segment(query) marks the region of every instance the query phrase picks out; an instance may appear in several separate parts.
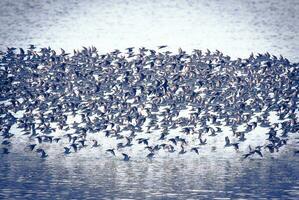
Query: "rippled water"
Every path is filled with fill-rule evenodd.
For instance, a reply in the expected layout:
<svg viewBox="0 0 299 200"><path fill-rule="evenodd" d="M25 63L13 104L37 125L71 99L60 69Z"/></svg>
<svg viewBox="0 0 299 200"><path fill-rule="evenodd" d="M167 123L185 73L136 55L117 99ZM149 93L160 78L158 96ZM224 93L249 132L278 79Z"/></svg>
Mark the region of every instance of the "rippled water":
<svg viewBox="0 0 299 200"><path fill-rule="evenodd" d="M33 43L40 47L49 46L57 49L61 47L69 51L82 46L94 45L102 52L110 51L116 48L123 49L129 46L143 46L154 48L158 45L167 44L171 51L180 47L190 50L194 48L203 49L218 49L229 55L245 57L252 52L269 52L277 55L281 54L294 62L299 60L299 2L290 0L284 1L277 0L269 1L264 0L244 1L162 1L83 1L31 1L19 0L15 1L4 0L0 2L0 49L4 49L8 46L25 47ZM23 153L23 146L14 146L15 151L8 155L0 155L0 199L112 199L182 199L241 198L245 199L264 198L299 199L299 157L292 154L294 146L290 146L285 152L273 158L256 159L240 161L240 155L224 156L216 152L197 157L191 156L179 156L158 158L151 161L137 159L127 163L96 152L87 152L66 157L58 154L43 160L28 152Z"/></svg>
<svg viewBox="0 0 299 200"><path fill-rule="evenodd" d="M108 199L113 197L123 199L153 199L178 198L182 199L243 198L247 199L262 198L298 199L299 193L299 160L294 158L259 160L246 160L242 162L230 159L200 157L187 159L183 157L159 159L151 162L147 161L139 161L125 162L101 157L93 160L88 157L71 157L42 160L27 156L11 155L7 158L1 157L0 198L27 199L80 199Z"/></svg>

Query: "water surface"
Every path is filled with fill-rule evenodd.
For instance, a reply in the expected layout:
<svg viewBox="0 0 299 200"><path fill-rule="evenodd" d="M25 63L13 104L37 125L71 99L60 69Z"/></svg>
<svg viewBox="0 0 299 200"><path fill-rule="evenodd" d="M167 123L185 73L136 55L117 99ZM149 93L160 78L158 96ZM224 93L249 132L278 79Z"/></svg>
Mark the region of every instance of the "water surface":
<svg viewBox="0 0 299 200"><path fill-rule="evenodd" d="M10 154L9 158L1 156L0 199L47 199L125 199L212 199L239 198L244 199L263 198L298 199L299 193L299 159L292 157L281 159L261 159L240 161L227 159L200 157L185 160L184 156L170 159L158 159L150 162L142 160L128 162L104 158L92 159L88 156L82 157L72 157L56 159L49 159L42 161L36 157L15 155Z"/></svg>
<svg viewBox="0 0 299 200"><path fill-rule="evenodd" d="M283 1L277 0L250 0L240 1L228 0L224 1L218 0L204 1L184 0L148 1L139 0L135 1L104 1L92 0L84 1L74 0L70 1L64 0L33 1L19 0L14 1L2 0L0 4L0 48L5 50L6 46L26 47L30 44L34 44L40 47L50 46L56 49L63 48L69 51L86 46L95 46L104 53L118 48L122 50L130 46L156 48L157 45L169 45L169 49L175 51L180 47L186 50L199 49L219 50L233 57L248 57L251 52L258 53L269 52L278 56L281 54L294 62L299 62L299 1L287 0Z"/></svg>

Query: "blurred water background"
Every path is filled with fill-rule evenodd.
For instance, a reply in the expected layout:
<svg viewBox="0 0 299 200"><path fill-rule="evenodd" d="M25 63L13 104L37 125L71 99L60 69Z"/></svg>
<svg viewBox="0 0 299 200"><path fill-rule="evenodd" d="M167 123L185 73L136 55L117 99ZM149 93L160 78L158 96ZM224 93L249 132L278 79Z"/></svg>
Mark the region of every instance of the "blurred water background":
<svg viewBox="0 0 299 200"><path fill-rule="evenodd" d="M11 1L3 0L0 3L0 46L3 51L7 46L28 47L28 44L34 44L40 47L50 46L55 49L63 48L69 51L86 46L95 46L103 53L118 49L123 50L129 46L155 48L159 45L168 45L170 50L176 51L181 46L184 50L201 49L217 49L233 57L248 57L251 52L258 53L268 52L277 56L282 55L295 62L299 61L299 1L289 0L282 1L278 0L244 0L240 1L228 0L194 1L196 0L176 1L167 0L163 1L155 0L151 1L103 0L74 1L62 0L47 0L43 1L35 0L30 1L22 0Z"/></svg>

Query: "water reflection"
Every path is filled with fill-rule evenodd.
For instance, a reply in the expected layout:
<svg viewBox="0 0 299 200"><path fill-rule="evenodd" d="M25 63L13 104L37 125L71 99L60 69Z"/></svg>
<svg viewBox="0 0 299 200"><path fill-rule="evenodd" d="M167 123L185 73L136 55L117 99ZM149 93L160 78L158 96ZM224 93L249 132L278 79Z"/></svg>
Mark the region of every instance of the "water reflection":
<svg viewBox="0 0 299 200"><path fill-rule="evenodd" d="M29 156L21 157L15 155L7 158L1 157L2 162L0 166L1 174L0 183L1 187L0 192L1 198L14 198L23 199L24 197L39 199L64 199L68 198L99 199L109 198L134 199L147 199L178 198L184 199L213 198L271 198L296 199L299 195L299 179L298 158L292 157L285 159L274 159L260 160L232 161L225 159L214 159L203 157L188 159L179 156L174 159L158 159L151 162L140 161L124 162L117 160L103 158L93 159L87 157L56 159L42 160Z"/></svg>

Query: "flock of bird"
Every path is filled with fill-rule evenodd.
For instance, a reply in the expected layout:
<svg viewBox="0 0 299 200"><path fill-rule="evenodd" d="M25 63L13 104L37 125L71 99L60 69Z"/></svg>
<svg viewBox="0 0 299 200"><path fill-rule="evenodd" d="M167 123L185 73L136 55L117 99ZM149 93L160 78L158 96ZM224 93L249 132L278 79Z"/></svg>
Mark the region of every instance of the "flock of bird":
<svg viewBox="0 0 299 200"><path fill-rule="evenodd" d="M286 58L265 54L250 55L247 59L232 59L219 51L215 52L196 50L189 54L181 49L174 53L165 50L168 46L159 46L157 50L142 48L128 48L123 52L116 50L106 54L100 55L95 47L84 48L80 50L74 50L73 54L66 53L62 48L58 53L49 47L38 49L32 45L27 49L8 48L7 51L0 52L0 136L2 154L9 154L14 143L18 137L26 138L27 143L24 149L37 153L42 159L50 156L48 151L52 144L59 144L62 155L75 154L83 149L93 148L104 154L128 161L134 156L130 153L135 146L145 158L152 159L163 154L201 154L205 146L209 146L212 152L228 149L240 154L243 159L251 157L262 157L266 154L274 154L289 143L291 138L299 139L296 135L299 131L298 114L299 63L290 63ZM264 136L262 144L253 146L246 138ZM214 138L221 136L220 146L216 147ZM278 119L275 123L271 121L272 115ZM261 127L267 131L260 132L257 127ZM294 155L299 154L299 150L294 149Z"/></svg>

